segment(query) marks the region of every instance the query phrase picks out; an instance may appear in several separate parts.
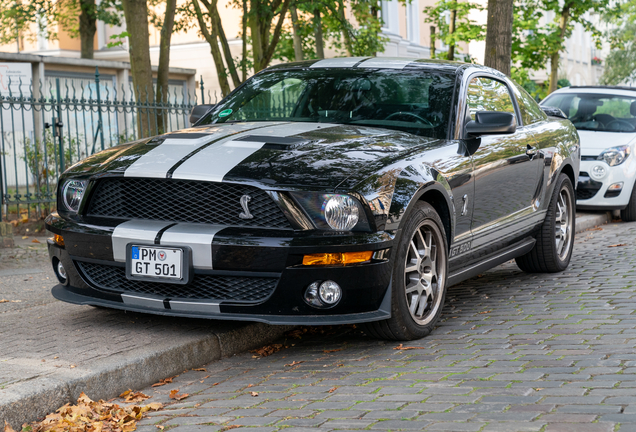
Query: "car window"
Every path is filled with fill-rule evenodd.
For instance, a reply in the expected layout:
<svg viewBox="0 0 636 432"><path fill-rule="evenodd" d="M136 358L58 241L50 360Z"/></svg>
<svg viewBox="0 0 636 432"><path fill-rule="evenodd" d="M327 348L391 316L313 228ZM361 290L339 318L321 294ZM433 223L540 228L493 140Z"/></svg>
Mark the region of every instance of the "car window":
<svg viewBox="0 0 636 432"><path fill-rule="evenodd" d="M455 75L437 72L393 70L389 69L316 69L275 70L256 75L218 104L199 124L208 124L247 121L270 121L274 120L304 122L347 124L394 129L432 138L447 138L454 88Z"/></svg>
<svg viewBox="0 0 636 432"><path fill-rule="evenodd" d="M636 132L636 97L600 94L568 93L552 94L541 103L545 105L560 108L566 115L578 130L588 130L610 132Z"/></svg>
<svg viewBox="0 0 636 432"><path fill-rule="evenodd" d="M482 77L478 77L472 79L468 87L467 96L467 105L472 120L475 120L475 113L479 111L494 111L515 113L514 106L510 95L507 86L501 82L493 79Z"/></svg>
<svg viewBox="0 0 636 432"><path fill-rule="evenodd" d="M528 125L547 119L547 115L542 111L540 107L528 93L527 91L514 82L513 90L516 96L522 120L524 125Z"/></svg>

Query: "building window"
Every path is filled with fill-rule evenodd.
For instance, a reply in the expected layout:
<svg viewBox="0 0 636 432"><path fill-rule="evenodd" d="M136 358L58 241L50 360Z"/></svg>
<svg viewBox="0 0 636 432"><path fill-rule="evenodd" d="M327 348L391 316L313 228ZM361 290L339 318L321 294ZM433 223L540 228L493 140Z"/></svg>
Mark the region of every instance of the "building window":
<svg viewBox="0 0 636 432"><path fill-rule="evenodd" d="M419 44L420 40L420 33L418 16L419 6L419 0L412 0L411 2L405 5L407 38L411 43Z"/></svg>

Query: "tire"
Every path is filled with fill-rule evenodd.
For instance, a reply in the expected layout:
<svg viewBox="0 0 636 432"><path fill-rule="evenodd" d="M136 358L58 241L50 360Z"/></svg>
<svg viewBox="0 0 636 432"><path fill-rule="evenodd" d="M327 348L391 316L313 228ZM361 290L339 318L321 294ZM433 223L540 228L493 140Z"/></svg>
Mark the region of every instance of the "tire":
<svg viewBox="0 0 636 432"><path fill-rule="evenodd" d="M522 271L530 273L548 273L561 272L568 267L572 253L575 234L575 200L574 189L568 175L560 174L557 180L550 202L545 219L536 238L536 242L534 248L526 254L515 259L518 266Z"/></svg>
<svg viewBox="0 0 636 432"><path fill-rule="evenodd" d="M634 185L630 198L629 202L626 208L620 211L622 221L627 222L631 222L636 221L636 185Z"/></svg>
<svg viewBox="0 0 636 432"><path fill-rule="evenodd" d="M407 341L423 338L433 330L441 314L446 294L446 278L448 271L448 250L446 236L441 218L429 203L419 202L406 222L399 242L395 250L394 264L392 272L391 318L382 321L363 324L363 329L368 335L379 339Z"/></svg>

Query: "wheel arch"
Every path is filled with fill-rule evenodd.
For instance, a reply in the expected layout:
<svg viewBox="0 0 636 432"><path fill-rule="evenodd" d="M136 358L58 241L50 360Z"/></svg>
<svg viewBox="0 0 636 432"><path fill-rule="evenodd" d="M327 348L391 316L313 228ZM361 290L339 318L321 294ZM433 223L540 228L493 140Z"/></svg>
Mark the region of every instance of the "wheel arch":
<svg viewBox="0 0 636 432"><path fill-rule="evenodd" d="M444 229L447 240L447 247L450 248L452 235L451 212L446 198L442 192L436 188L426 188L418 200L429 203L433 207L440 217L444 225Z"/></svg>
<svg viewBox="0 0 636 432"><path fill-rule="evenodd" d="M577 185L575 173L573 168L572 165L568 164L564 164L560 172L567 175L569 178L576 192L576 187Z"/></svg>

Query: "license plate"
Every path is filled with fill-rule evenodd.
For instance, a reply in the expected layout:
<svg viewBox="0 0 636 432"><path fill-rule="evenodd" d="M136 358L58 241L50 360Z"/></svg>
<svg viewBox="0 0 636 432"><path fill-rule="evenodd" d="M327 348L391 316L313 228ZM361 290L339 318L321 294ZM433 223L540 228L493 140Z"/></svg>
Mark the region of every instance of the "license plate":
<svg viewBox="0 0 636 432"><path fill-rule="evenodd" d="M130 279L178 282L184 280L184 249L168 247L139 245L129 245L129 249L127 267L127 272Z"/></svg>

